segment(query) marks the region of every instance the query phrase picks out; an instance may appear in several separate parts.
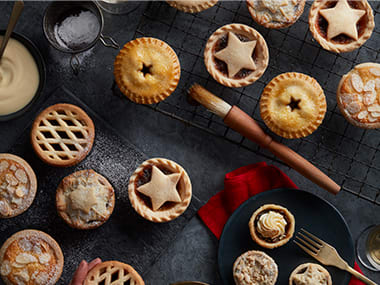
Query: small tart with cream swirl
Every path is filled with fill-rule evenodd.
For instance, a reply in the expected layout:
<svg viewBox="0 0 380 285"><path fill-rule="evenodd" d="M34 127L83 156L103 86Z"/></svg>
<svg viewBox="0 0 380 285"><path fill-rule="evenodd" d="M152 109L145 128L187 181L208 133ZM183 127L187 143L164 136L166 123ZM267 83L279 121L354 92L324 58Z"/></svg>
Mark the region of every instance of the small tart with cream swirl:
<svg viewBox="0 0 380 285"><path fill-rule="evenodd" d="M289 212L289 210L281 206L273 204L266 204L261 207L254 212L249 222L249 227L252 239L258 244L263 247L268 248L275 248L283 245L288 242L293 235L294 234L295 222L294 216Z"/></svg>

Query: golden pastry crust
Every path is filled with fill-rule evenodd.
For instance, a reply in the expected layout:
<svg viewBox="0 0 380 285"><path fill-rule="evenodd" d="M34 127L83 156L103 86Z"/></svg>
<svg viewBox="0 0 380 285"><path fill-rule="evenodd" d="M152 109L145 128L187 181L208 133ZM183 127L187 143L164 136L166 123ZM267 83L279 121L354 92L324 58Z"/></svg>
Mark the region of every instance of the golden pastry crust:
<svg viewBox="0 0 380 285"><path fill-rule="evenodd" d="M357 39L341 34L330 39L328 37L327 30L328 24L325 18L320 14L320 10L333 8L338 1L320 0L315 0L310 8L309 19L309 25L311 33L318 43L325 49L337 53L353 51L362 45L371 37L375 24L374 17L372 9L367 0L350 1L348 2L350 7L356 10L363 10L365 13L356 24L356 28L358 37ZM353 18L348 15L347 16L347 24ZM324 26L320 26L322 22ZM341 16L334 18L341 18Z"/></svg>
<svg viewBox="0 0 380 285"><path fill-rule="evenodd" d="M0 250L0 271L2 278L7 285L54 285L58 280L62 273L64 261L62 252L58 244L52 237L45 233L37 230L23 230L12 235L2 246Z"/></svg>
<svg viewBox="0 0 380 285"><path fill-rule="evenodd" d="M269 52L265 40L260 33L251 27L241 24L230 24L222 27L215 31L210 37L206 45L204 53L204 60L206 68L213 78L221 84L230 87L240 87L249 85L253 83L262 76L268 66L269 58ZM240 60L240 64L253 61L253 66L249 69L244 67L236 74L232 76L229 76L228 66L225 61L217 59L215 55L220 52L227 49L229 43L225 44L230 38L231 34L235 36L240 43L240 47L244 52L247 47L246 43L255 41L251 57L231 59L233 65L233 60ZM247 53L234 50L230 52L235 56L241 56Z"/></svg>
<svg viewBox="0 0 380 285"><path fill-rule="evenodd" d="M295 227L295 221L294 217L289 210L281 206L273 204L266 204L261 207L255 211L250 219L249 224L250 233L253 240L259 245L263 247L271 249L279 247L287 243L292 237L294 233ZM264 223L269 223L269 225L264 224L264 227L270 227L269 229L265 229L275 231L277 235L274 239L269 237L264 237L262 232L260 232L259 223L263 221L259 220L266 214L271 213L271 211L280 214L283 218L284 223L278 227L279 220L269 221L264 221ZM277 217L273 218L277 220Z"/></svg>
<svg viewBox="0 0 380 285"><path fill-rule="evenodd" d="M303 13L306 0L285 0L282 2L275 0L247 0L247 6L250 13L253 19L259 24L267 28L276 29L285 28L290 26L294 24L299 18Z"/></svg>
<svg viewBox="0 0 380 285"><path fill-rule="evenodd" d="M256 251L252 250L244 253L238 257L234 263L233 270L233 274L234 280L236 285L254 285L258 284L263 285L275 285L278 275L278 267L274 260L270 256L265 253L260 251Z"/></svg>
<svg viewBox="0 0 380 285"><path fill-rule="evenodd" d="M35 197L37 189L37 181L36 176L32 168L25 160L18 156L7 153L0 153L0 218L9 218L14 217L26 211L32 203Z"/></svg>
<svg viewBox="0 0 380 285"><path fill-rule="evenodd" d="M308 136L316 130L322 122L325 115L327 106L325 96L322 88L315 79L304 74L291 72L278 75L265 87L260 100L260 110L261 116L267 126L276 134L289 139L304 137Z"/></svg>
<svg viewBox="0 0 380 285"><path fill-rule="evenodd" d="M174 50L167 44L159 39L145 37L138 38L127 43L121 50L117 56L114 63L114 74L116 83L123 94L136 103L143 104L150 104L157 103L165 99L173 93L177 86L180 78L181 70L179 60Z"/></svg>
<svg viewBox="0 0 380 285"><path fill-rule="evenodd" d="M31 132L31 143L36 153L42 161L50 165L60 167L67 167L75 165L82 161L88 154L92 148L95 135L95 127L90 117L80 108L71 104L57 104L49 107L44 110L38 115L33 124Z"/></svg>
<svg viewBox="0 0 380 285"><path fill-rule="evenodd" d="M130 179L128 188L130 201L133 207L141 216L150 221L159 223L171 221L181 215L186 210L190 203L192 195L192 187L190 179L185 170L178 164L170 160L162 158L153 158L143 162L135 171ZM170 192L167 191L167 181L165 181L160 185L165 185L166 189L153 185L152 194L149 194L148 191L142 191L141 187L147 185L152 182L155 174L153 172L155 167L158 169L156 178L166 180L175 175L177 175L173 181L174 190ZM154 209L154 200L160 200L161 202L158 209ZM174 195L178 195L178 200L172 199ZM153 191L156 189L160 189L160 191ZM155 179L154 183L158 181ZM145 196L142 192L146 194Z"/></svg>
<svg viewBox="0 0 380 285"><path fill-rule="evenodd" d="M329 273L325 268L318 264L310 263L306 263L300 265L294 269L290 276L289 281L289 285L300 285L304 284L323 285L332 285L332 281L331 277Z"/></svg>
<svg viewBox="0 0 380 285"><path fill-rule="evenodd" d="M127 264L121 262L115 261L107 261L101 263L97 265L88 273L83 285L99 285L126 284L143 285L145 284L141 276L135 271L133 267Z"/></svg>
<svg viewBox="0 0 380 285"><path fill-rule="evenodd" d="M99 227L107 221L113 212L115 203L115 196L113 187L106 178L90 169L91 170L86 170L78 171L67 176L62 180L56 192L56 204L58 213L65 222L70 226L77 229L93 229Z"/></svg>
<svg viewBox="0 0 380 285"><path fill-rule="evenodd" d="M188 13L197 13L205 10L214 6L218 1L219 0L167 0L166 2L171 6L181 11Z"/></svg>
<svg viewBox="0 0 380 285"><path fill-rule="evenodd" d="M380 128L380 64L376 63L365 63L355 66L352 70L342 77L337 90L337 102L342 114L352 124L361 128L371 129Z"/></svg>

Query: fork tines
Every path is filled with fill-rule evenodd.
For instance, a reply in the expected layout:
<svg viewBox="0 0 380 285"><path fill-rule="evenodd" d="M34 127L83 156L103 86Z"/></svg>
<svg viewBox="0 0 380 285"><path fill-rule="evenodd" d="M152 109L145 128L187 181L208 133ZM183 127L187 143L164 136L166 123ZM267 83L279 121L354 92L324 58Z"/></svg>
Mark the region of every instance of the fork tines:
<svg viewBox="0 0 380 285"><path fill-rule="evenodd" d="M318 254L318 253L323 246L324 246L324 242L312 234L305 230L305 229L301 228L301 229L297 234L294 241L297 245L307 253L313 256Z"/></svg>

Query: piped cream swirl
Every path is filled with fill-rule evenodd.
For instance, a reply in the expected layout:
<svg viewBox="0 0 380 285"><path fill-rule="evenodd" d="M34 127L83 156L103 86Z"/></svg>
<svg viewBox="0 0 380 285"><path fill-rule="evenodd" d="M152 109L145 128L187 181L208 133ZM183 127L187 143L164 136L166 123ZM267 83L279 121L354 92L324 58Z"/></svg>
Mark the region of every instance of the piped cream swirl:
<svg viewBox="0 0 380 285"><path fill-rule="evenodd" d="M261 215L257 223L257 230L263 237L273 239L278 238L285 234L285 230L287 223L283 215L277 212L273 211L268 212Z"/></svg>

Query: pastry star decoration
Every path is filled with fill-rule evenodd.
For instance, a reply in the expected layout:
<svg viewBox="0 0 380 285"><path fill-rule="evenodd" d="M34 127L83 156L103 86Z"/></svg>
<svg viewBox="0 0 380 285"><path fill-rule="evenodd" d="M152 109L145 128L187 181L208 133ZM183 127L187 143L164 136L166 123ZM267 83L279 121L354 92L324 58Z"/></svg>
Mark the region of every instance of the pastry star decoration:
<svg viewBox="0 0 380 285"><path fill-rule="evenodd" d="M256 46L257 41L242 42L234 33L230 32L228 34L228 41L227 46L223 49L215 53L215 57L220 60L226 63L228 71L228 75L231 79L233 77L242 69L254 70L256 67L252 57L252 54Z"/></svg>
<svg viewBox="0 0 380 285"><path fill-rule="evenodd" d="M164 174L160 169L153 165L152 170L152 174L151 181L137 188L137 191L149 197L150 197L152 203L153 211L157 211L164 203L169 201L174 202L181 202L181 198L178 193L176 186L179 180L183 173L178 173L167 175Z"/></svg>
<svg viewBox="0 0 380 285"><path fill-rule="evenodd" d="M87 214L89 213L92 207L93 206L97 204L97 200L96 198L95 191L92 191L94 190L90 188L80 187L80 186L72 192L70 194L71 205L72 209L76 210L80 210Z"/></svg>
<svg viewBox="0 0 380 285"><path fill-rule="evenodd" d="M322 284L323 281L326 281L326 276L321 272L316 269L317 268L312 267L308 267L305 272L297 274L295 276L293 281L300 284Z"/></svg>
<svg viewBox="0 0 380 285"><path fill-rule="evenodd" d="M327 33L327 37L329 40L341 34L345 34L355 40L359 39L358 38L358 31L356 25L357 23L367 11L356 9L351 8L346 0L339 0L335 7L327 9L320 10L320 14L325 18L328 23Z"/></svg>

